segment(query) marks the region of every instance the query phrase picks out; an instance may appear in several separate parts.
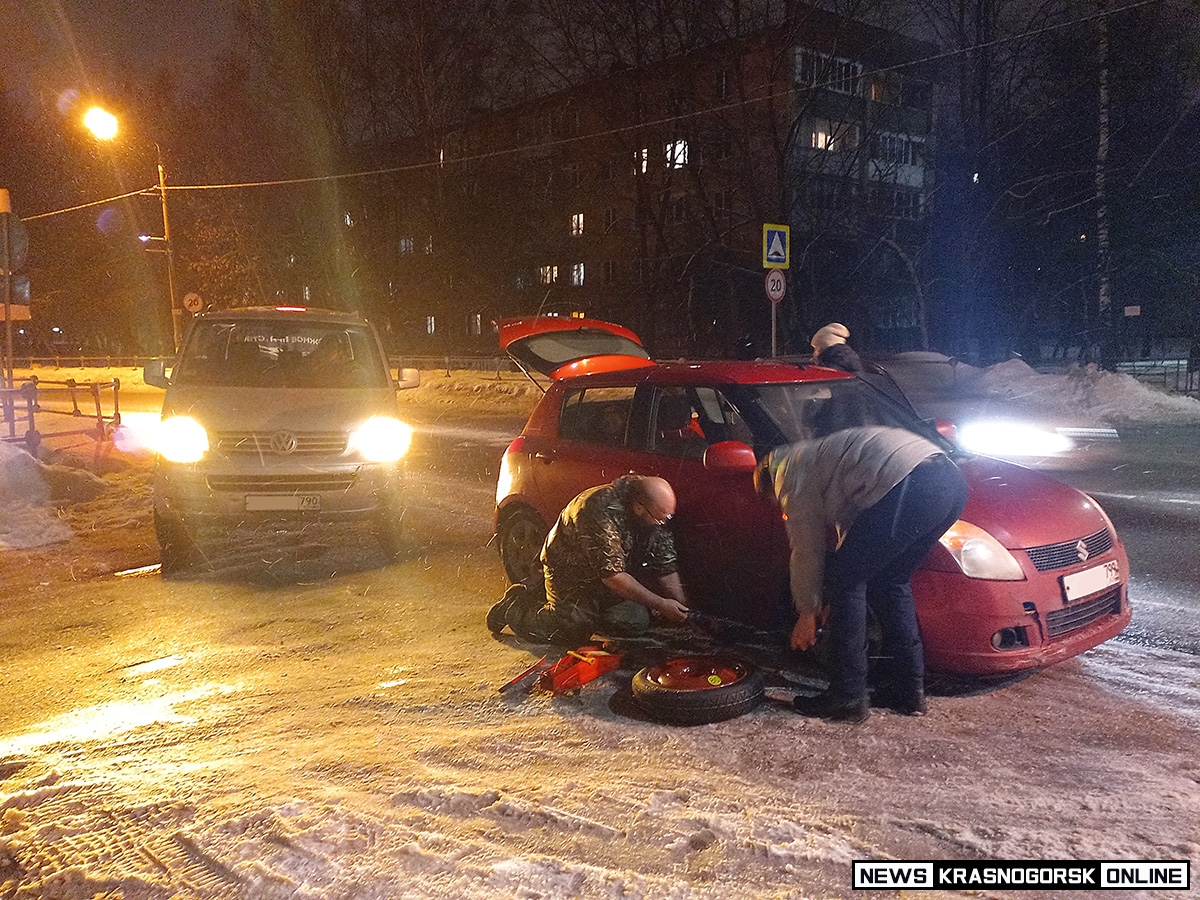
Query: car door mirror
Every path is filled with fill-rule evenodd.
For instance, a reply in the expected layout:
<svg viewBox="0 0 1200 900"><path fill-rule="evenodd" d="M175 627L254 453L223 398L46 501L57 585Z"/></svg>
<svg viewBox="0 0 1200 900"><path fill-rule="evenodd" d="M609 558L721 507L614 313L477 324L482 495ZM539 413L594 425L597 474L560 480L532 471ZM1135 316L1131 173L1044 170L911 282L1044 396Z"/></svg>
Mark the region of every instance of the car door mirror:
<svg viewBox="0 0 1200 900"><path fill-rule="evenodd" d="M402 368L398 370L398 376L395 382L396 389L408 389L418 387L420 383L420 371L416 368Z"/></svg>
<svg viewBox="0 0 1200 900"><path fill-rule="evenodd" d="M943 437L951 441L955 441L957 437L957 427L953 422L941 419L937 419L934 423L937 432Z"/></svg>
<svg viewBox="0 0 1200 900"><path fill-rule="evenodd" d="M758 463L754 450L748 445L739 441L728 440L715 443L708 447L704 453L703 462L704 467L708 469L735 472L752 472Z"/></svg>
<svg viewBox="0 0 1200 900"><path fill-rule="evenodd" d="M165 389L169 386L170 381L166 374L166 359L159 358L150 360L144 365L143 372L143 379L145 384Z"/></svg>

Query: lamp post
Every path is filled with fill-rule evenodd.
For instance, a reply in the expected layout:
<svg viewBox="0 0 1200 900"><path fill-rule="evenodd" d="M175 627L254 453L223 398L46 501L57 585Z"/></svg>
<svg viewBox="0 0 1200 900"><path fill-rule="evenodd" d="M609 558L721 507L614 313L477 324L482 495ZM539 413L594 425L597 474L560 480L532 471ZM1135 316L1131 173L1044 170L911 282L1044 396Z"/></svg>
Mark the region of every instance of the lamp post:
<svg viewBox="0 0 1200 900"><path fill-rule="evenodd" d="M183 325L183 312L176 297L172 243L171 243L165 168L162 159L161 147L156 143L158 182L158 191L161 203L163 233L162 237L139 235L139 241L162 243L163 247L161 251L165 253L167 260L168 299L171 318L172 350L177 353L181 342ZM98 140L110 140L116 137L119 125L113 115L98 107L91 107L84 116L83 124Z"/></svg>

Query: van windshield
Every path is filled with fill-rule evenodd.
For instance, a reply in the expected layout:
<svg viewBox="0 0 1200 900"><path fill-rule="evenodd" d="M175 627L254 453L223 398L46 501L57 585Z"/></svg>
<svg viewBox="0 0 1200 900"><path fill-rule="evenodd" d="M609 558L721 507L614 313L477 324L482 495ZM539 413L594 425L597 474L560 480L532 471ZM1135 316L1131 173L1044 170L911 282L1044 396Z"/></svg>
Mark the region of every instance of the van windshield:
<svg viewBox="0 0 1200 900"><path fill-rule="evenodd" d="M180 385L261 388L387 388L391 384L388 369L380 357L376 340L366 327L333 323L265 320L205 321L197 323L172 374L172 382Z"/></svg>

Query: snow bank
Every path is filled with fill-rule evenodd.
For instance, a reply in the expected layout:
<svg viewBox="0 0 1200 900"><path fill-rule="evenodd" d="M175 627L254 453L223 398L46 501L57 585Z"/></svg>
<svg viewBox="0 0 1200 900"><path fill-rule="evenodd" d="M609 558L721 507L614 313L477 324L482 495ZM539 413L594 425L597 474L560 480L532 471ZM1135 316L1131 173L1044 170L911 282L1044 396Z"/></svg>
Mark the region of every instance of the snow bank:
<svg viewBox="0 0 1200 900"><path fill-rule="evenodd" d="M1017 358L981 369L936 353L905 353L884 364L903 390L916 402L956 402L967 406L982 403L1032 417L1043 417L1079 424L1200 424L1200 401L1191 397L1163 392L1126 374L1104 371L1093 365L1074 365L1062 374L1041 374Z"/></svg>
<svg viewBox="0 0 1200 900"><path fill-rule="evenodd" d="M7 443L0 443L0 548L27 549L67 540L73 535L71 529L55 516L53 505L62 505L94 499L106 490L106 482L88 472L61 465L45 465L20 447Z"/></svg>

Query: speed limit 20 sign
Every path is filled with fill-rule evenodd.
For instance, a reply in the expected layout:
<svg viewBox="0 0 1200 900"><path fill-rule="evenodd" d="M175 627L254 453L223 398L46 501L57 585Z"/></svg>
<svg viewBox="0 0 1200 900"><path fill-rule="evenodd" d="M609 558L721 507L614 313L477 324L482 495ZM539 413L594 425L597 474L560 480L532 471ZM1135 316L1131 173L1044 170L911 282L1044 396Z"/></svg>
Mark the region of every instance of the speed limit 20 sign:
<svg viewBox="0 0 1200 900"><path fill-rule="evenodd" d="M784 297L786 290L786 279L782 269L769 269L766 275L765 284L765 288L767 296L773 303L778 303Z"/></svg>

